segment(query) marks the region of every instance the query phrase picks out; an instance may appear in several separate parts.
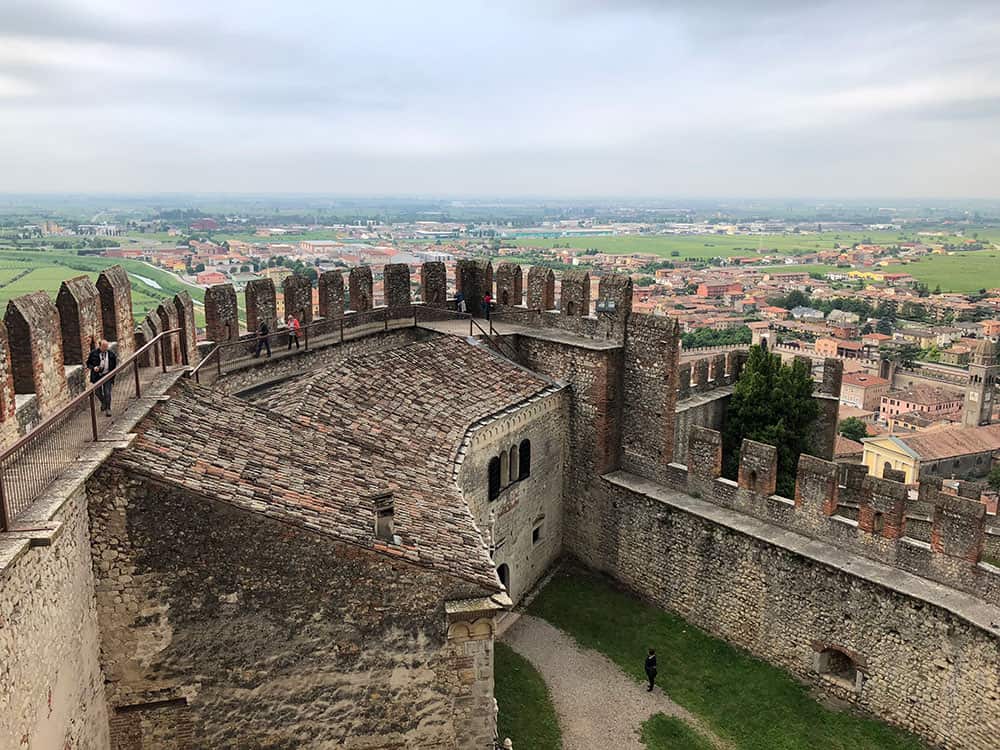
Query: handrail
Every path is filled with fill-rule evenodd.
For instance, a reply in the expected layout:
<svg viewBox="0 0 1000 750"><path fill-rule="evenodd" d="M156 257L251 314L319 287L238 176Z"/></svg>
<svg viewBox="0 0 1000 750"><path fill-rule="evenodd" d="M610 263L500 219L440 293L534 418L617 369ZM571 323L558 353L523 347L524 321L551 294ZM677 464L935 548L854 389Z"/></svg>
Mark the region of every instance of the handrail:
<svg viewBox="0 0 1000 750"><path fill-rule="evenodd" d="M140 359L146 359L150 352L169 338L182 332L177 328L160 333L97 381L88 385L84 390L42 421L37 427L0 452L0 531L8 530L14 517L29 506L64 468L75 461L82 446L90 441L97 441L100 435L95 398L99 390L118 379L119 387L111 391L113 397L129 399L134 388L134 398L141 397ZM89 403L89 430L80 424L85 402ZM166 372L167 360L161 353L162 372ZM133 378L127 377L126 370L133 367ZM8 480L13 476L14 487L8 488Z"/></svg>
<svg viewBox="0 0 1000 750"><path fill-rule="evenodd" d="M499 353L514 361L518 361L516 351L509 353L503 349L505 345L503 341L493 329L492 322L490 318L490 331L486 330L471 313L464 313L444 308L421 308L419 309L433 310L437 313L441 314L462 320L468 319L470 327L469 335L474 336L474 328L479 330L482 335L494 348Z"/></svg>
<svg viewBox="0 0 1000 750"><path fill-rule="evenodd" d="M192 378L200 384L200 374L203 368L207 369L210 362L214 359L217 369L217 374L221 376L221 344L216 344L212 349L196 366L185 373L185 377Z"/></svg>

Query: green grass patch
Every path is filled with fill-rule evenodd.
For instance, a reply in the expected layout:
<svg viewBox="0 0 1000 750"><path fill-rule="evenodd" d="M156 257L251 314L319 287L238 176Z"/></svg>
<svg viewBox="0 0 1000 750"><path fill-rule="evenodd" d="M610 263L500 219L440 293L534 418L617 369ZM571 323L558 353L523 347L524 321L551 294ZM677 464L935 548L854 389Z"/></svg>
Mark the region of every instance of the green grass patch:
<svg viewBox="0 0 1000 750"><path fill-rule="evenodd" d="M714 746L685 722L677 717L669 717L663 714L655 714L643 724L641 734L642 742L651 750L714 750Z"/></svg>
<svg viewBox="0 0 1000 750"><path fill-rule="evenodd" d="M741 750L857 750L919 750L924 746L914 737L876 720L828 709L811 698L806 687L782 671L702 631L674 615L648 605L610 586L605 580L587 574L563 572L555 576L528 609L568 633L583 646L604 653L637 681L644 682L643 665L647 648L656 647L659 667L658 684L677 702L705 721L716 734L733 742Z"/></svg>
<svg viewBox="0 0 1000 750"><path fill-rule="evenodd" d="M931 255L922 257L902 266L892 266L890 270L905 272L925 283L933 290L939 284L942 291L963 293L974 292L982 288L990 289L1000 286L1000 250L982 250L980 251L956 252L950 255Z"/></svg>
<svg viewBox="0 0 1000 750"><path fill-rule="evenodd" d="M500 709L498 733L501 740L510 737L515 748L535 748L547 750L559 750L562 746L561 735L556 715L544 680L529 662L504 643L497 641L495 645L494 664L495 696Z"/></svg>

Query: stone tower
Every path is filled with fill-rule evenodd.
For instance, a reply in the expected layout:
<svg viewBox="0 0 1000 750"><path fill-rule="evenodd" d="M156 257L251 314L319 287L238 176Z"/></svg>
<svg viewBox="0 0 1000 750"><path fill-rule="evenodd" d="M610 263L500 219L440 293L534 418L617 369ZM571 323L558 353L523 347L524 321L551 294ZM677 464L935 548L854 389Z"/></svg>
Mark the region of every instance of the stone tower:
<svg viewBox="0 0 1000 750"><path fill-rule="evenodd" d="M985 338L978 343L969 367L970 374L965 396L962 423L964 427L974 427L991 423L992 417L994 389L1000 375L1000 367L997 363L996 348L993 342Z"/></svg>

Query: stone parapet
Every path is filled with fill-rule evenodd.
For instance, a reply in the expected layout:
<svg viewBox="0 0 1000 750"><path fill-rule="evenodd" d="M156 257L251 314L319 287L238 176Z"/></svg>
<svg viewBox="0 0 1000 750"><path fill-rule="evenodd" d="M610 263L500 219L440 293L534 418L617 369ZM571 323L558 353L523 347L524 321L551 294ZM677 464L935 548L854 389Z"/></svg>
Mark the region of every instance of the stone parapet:
<svg viewBox="0 0 1000 750"><path fill-rule="evenodd" d="M64 364L69 365L83 365L87 357L103 337L102 305L99 290L89 276L83 275L62 282L56 297L56 305L59 313L63 350Z"/></svg>
<svg viewBox="0 0 1000 750"><path fill-rule="evenodd" d="M38 411L42 418L57 410L69 399L58 310L46 293L38 291L9 300L4 321L7 329L11 354L11 366L15 392L23 394L34 393L37 399Z"/></svg>
<svg viewBox="0 0 1000 750"><path fill-rule="evenodd" d="M120 265L115 265L103 270L99 275L96 283L100 296L102 314L103 336L107 340L117 342L116 351L120 359L125 360L136 351L134 333L135 325L130 281L124 267Z"/></svg>

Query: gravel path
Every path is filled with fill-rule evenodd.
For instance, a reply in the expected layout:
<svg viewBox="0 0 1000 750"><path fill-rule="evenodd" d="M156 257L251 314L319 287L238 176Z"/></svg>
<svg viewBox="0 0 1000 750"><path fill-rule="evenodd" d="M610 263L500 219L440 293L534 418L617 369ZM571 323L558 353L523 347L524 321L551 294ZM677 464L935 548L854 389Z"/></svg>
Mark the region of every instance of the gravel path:
<svg viewBox="0 0 1000 750"><path fill-rule="evenodd" d="M503 636L502 640L531 662L541 674L550 691L562 733L564 750L593 750L598 747L619 750L647 750L639 737L641 726L650 716L660 713L681 718L721 750L728 750L731 746L714 735L692 714L675 703L658 687L651 693L623 672L609 659L598 652L580 648L568 635L543 620L523 614Z"/></svg>

